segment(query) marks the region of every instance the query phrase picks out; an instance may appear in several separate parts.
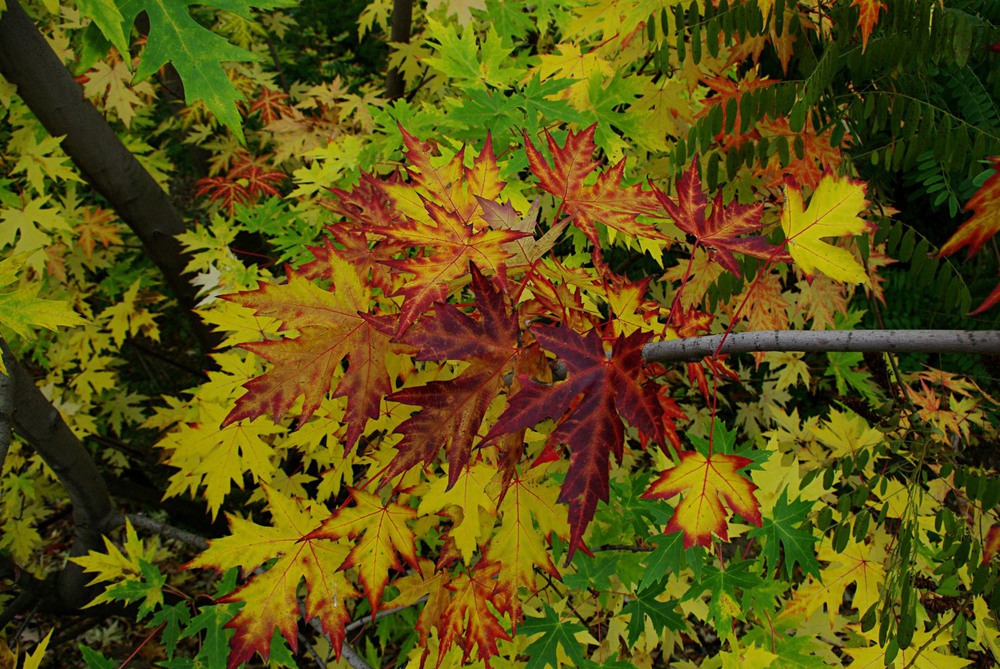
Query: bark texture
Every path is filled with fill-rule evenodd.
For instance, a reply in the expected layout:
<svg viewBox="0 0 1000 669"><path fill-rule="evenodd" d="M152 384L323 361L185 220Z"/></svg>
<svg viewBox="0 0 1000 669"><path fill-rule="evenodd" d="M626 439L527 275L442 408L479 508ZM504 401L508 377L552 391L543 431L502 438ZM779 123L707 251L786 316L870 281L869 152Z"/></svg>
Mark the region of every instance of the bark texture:
<svg viewBox="0 0 1000 669"><path fill-rule="evenodd" d="M118 514L114 508L101 474L86 448L72 432L59 413L36 385L27 370L14 357L4 341L0 338L0 346L9 374L14 402L11 413L14 431L39 454L65 488L73 506L74 536L70 552L71 556L85 555L89 550L103 550L103 536L118 524ZM68 562L58 577L57 597L58 608L77 609L86 604L92 593L88 593L86 584L89 579L78 565Z"/></svg>
<svg viewBox="0 0 1000 669"><path fill-rule="evenodd" d="M651 343L644 346L643 357L648 362L694 361L717 353L728 354L768 351L820 352L878 352L895 353L914 352L935 353L1000 354L1000 331L928 330L865 330L833 331L763 331L696 337Z"/></svg>

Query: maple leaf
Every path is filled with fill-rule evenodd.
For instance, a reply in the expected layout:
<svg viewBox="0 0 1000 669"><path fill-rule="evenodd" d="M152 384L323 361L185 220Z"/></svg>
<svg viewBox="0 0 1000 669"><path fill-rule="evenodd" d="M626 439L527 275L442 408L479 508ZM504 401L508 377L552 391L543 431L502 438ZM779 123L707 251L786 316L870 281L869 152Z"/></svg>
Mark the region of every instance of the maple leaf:
<svg viewBox="0 0 1000 669"><path fill-rule="evenodd" d="M304 424L319 407L335 379L343 374L333 395L347 397L345 447L350 450L364 430L367 420L378 416L381 400L391 389L385 363L390 337L376 326L377 320L367 316L372 296L354 266L332 254L328 259L333 284L326 291L289 269L287 284L265 284L256 290L226 296L227 300L252 309L258 316L270 316L282 321L284 330L297 330L298 337L239 344L274 364L270 371L245 383L247 393L240 397L223 423L223 427L241 419L270 414L277 423L299 396L305 396L298 424ZM341 372L345 358L350 363L346 371Z"/></svg>
<svg viewBox="0 0 1000 669"><path fill-rule="evenodd" d="M1000 231L1000 158L994 162L995 171L973 195L965 205L962 210L974 212L974 216L962 224L938 252L940 257L951 255L962 248L968 246L968 257L974 256L986 242Z"/></svg>
<svg viewBox="0 0 1000 669"><path fill-rule="evenodd" d="M695 451L679 452L680 462L677 466L662 472L641 497L645 499L668 499L685 492L684 500L679 503L665 529L665 533L683 531L685 549L696 545L710 547L712 533L728 541L727 514L723 503L759 528L762 523L758 502L753 493L757 486L737 471L754 461L741 456L716 453L707 456Z"/></svg>
<svg viewBox="0 0 1000 669"><path fill-rule="evenodd" d="M825 603L831 629L843 603L846 588L854 582L857 586L851 603L862 615L881 599L881 587L885 579L884 567L885 550L880 546L855 541L853 537L841 553L835 552L827 539L821 546L818 555L819 559L830 563L822 572L822 581L812 576L797 589L793 598L783 610L781 616L803 615L807 619L821 606Z"/></svg>
<svg viewBox="0 0 1000 669"><path fill-rule="evenodd" d="M1000 552L1000 524L994 524L989 531L983 545L983 554L982 563L986 564L996 555Z"/></svg>
<svg viewBox="0 0 1000 669"><path fill-rule="evenodd" d="M601 164L593 158L596 148L594 138L596 123L577 133L569 132L564 144L561 148L546 130L546 138L552 157L551 165L525 134L525 142L531 171L539 178L541 187L561 200L563 207L572 218L572 223L582 230L593 245L593 254L599 257L601 246L596 225L600 223L627 235L655 240L668 240L666 236L650 224L637 221L639 215L653 216L661 214L657 199L653 192L643 191L639 183L630 187L621 186L625 161L624 157L604 173L598 173ZM595 183L586 186L584 182L592 173L597 173Z"/></svg>
<svg viewBox="0 0 1000 669"><path fill-rule="evenodd" d="M492 286L473 263L469 270L481 320L475 320L448 303L436 303L434 315L421 318L401 339L402 344L417 347L416 359L424 361L463 360L470 363L457 378L447 381L433 381L422 386L406 388L389 395L388 400L422 407L420 411L401 424L395 431L404 437L395 447L398 453L383 476L389 480L420 463L431 464L444 447L449 461L448 489L454 485L469 460L474 442L487 410L504 385L503 376L518 356L519 329L516 317L507 313L503 294Z"/></svg>
<svg viewBox="0 0 1000 669"><path fill-rule="evenodd" d="M584 531L594 515L598 501L609 501L609 459L612 452L620 462L624 441L623 419L657 442L663 444L661 409L654 390L641 382L642 347L650 338L649 334L638 332L614 340L610 358L605 352L600 335L593 329L583 336L564 326L543 326L531 329L541 347L553 352L566 364L567 380L553 385L545 385L524 377L522 389L509 400L508 406L484 440L533 426L545 419L559 419L559 424L549 437L549 445L568 444L571 454L570 466L558 502L569 503L570 535L567 562L580 545Z"/></svg>
<svg viewBox="0 0 1000 669"><path fill-rule="evenodd" d="M407 247L423 248L422 254L383 262L397 273L414 275L392 294L404 296L395 335L400 336L435 302L444 302L449 294L449 283L465 277L470 262L498 274L511 252L506 248L509 243L529 235L515 230L495 230L483 224L480 200L494 200L503 188L490 136L470 167L464 166L464 147L443 167L435 167L432 162L433 144L421 142L400 127L407 150L411 183L384 182L379 186L392 200L394 206L403 217L394 221L369 220L365 232L383 236Z"/></svg>
<svg viewBox="0 0 1000 669"><path fill-rule="evenodd" d="M29 340L34 339L34 327L42 327L52 330L65 326L70 327L86 323L83 319L70 308L69 304L63 301L46 299L37 297L42 284L33 282L23 284L8 292L8 287L19 282L19 272L25 264L28 254L19 254L0 261L0 290L5 291L0 293L0 321L18 335ZM0 374L6 372L0 355Z"/></svg>
<svg viewBox="0 0 1000 669"><path fill-rule="evenodd" d="M862 52L866 49L867 42L874 27L878 20L879 12L887 9L887 5L879 0L852 0L852 6L859 7L860 11L859 25L862 32L862 39L863 43Z"/></svg>
<svg viewBox="0 0 1000 669"><path fill-rule="evenodd" d="M560 648L575 666L580 667L585 665L587 659L583 650L584 645L595 642L587 629L574 620L564 622L559 614L548 603L543 603L543 616L526 618L520 630L524 636L542 635L525 649L529 659L525 669L544 669L548 666L556 669L560 669L559 652Z"/></svg>
<svg viewBox="0 0 1000 669"><path fill-rule="evenodd" d="M820 578L820 568L814 552L814 545L818 539L813 535L810 527L797 527L802 523L807 521L807 515L813 506L811 502L800 499L788 502L788 488L785 487L775 503L773 512L763 519L763 524L758 528L751 530L748 536L755 537L763 537L765 540L762 552L771 568L779 563L779 543L784 552L784 563L789 579L793 578L794 565L799 564L805 573Z"/></svg>
<svg viewBox="0 0 1000 669"><path fill-rule="evenodd" d="M557 505L557 490L543 482L547 467L537 466L522 474L515 473L497 509L502 518L500 528L494 533L486 552L486 557L500 564L496 588L504 590L507 597L515 602L519 588L523 587L533 592L538 590L534 571L536 567L556 579L561 577L545 546L545 539L552 534L562 535L567 522L565 507ZM520 612L512 612L512 618L515 628L520 618Z"/></svg>
<svg viewBox="0 0 1000 669"><path fill-rule="evenodd" d="M374 616L389 578L389 569L403 570L399 557L415 569L419 569L413 532L405 523L417 517L417 512L412 508L393 502L383 504L378 496L353 488L350 493L356 503L355 507L343 508L322 522L321 526L306 538L312 539L325 538L334 540L346 537L358 540L338 569L357 568Z"/></svg>
<svg viewBox="0 0 1000 669"><path fill-rule="evenodd" d="M473 554L484 536L484 528L488 532L491 527L483 528L484 514L491 518L497 507L490 494L490 482L496 473L495 469L483 463L478 463L461 471L456 485L449 487L449 479L439 478L434 480L422 498L417 511L420 516L436 513L448 508L457 508L461 510L449 532L449 537L460 552L466 564L471 564Z"/></svg>
<svg viewBox="0 0 1000 669"><path fill-rule="evenodd" d="M278 558L268 570L251 575L245 584L218 601L223 602L244 603L243 608L226 626L236 631L230 642L229 669L233 669L251 658L255 652L268 659L274 630L279 629L294 652L298 648L299 586L303 578L306 582L305 615L306 620L318 618L324 632L328 634L338 655L345 639L345 626L350 617L346 603L360 596L339 569L349 554L346 546L310 534L329 514L323 505L289 497L266 485L263 489L271 512L273 526L262 526L235 516L229 516L231 535L210 541L210 547L184 568L211 568L221 572L235 566L242 567L245 573L254 571L273 558Z"/></svg>
<svg viewBox="0 0 1000 669"><path fill-rule="evenodd" d="M477 659L484 661L487 668L491 667L490 658L498 654L497 641L512 639L490 607L502 612L508 607L501 594L496 588L496 578L500 568L499 564L481 559L471 571L459 575L444 586L452 593L441 615L439 626L439 646L438 667L451 645L456 644L463 649L462 663L467 662L472 655L474 649L478 649Z"/></svg>
<svg viewBox="0 0 1000 669"><path fill-rule="evenodd" d="M202 3L189 0L168 3L161 0L125 0L118 3L125 26L132 26L139 14L145 13L149 22L149 34L135 78L140 81L153 74L169 62L174 65L183 83L186 103L202 100L208 109L240 139L244 141L240 115L235 102L243 96L226 74L221 62L239 62L259 59L256 55L235 45L201 25L191 16L189 6ZM248 21L253 21L251 7L272 8L290 5L289 0L254 0L240 3L229 2L218 4Z"/></svg>
<svg viewBox="0 0 1000 669"><path fill-rule="evenodd" d="M739 264L732 253L736 251L759 258L786 261L790 258L778 248L770 245L763 236L738 236L762 228L763 202L752 205L741 205L735 201L723 207L722 192L718 192L713 203L711 216L706 217L707 199L703 192L697 155L688 170L677 180L678 198L676 202L653 185L655 195L679 228L683 231L694 236L697 244L709 247L714 250L713 258L733 274L741 275Z"/></svg>
<svg viewBox="0 0 1000 669"><path fill-rule="evenodd" d="M808 277L820 271L832 279L848 283L869 285L869 280L864 269L849 251L824 242L822 238L865 234L873 227L858 216L867 206L865 184L846 177L838 179L828 172L821 180L810 200L808 208L804 207L801 189L788 183L785 190L786 202L781 214L781 222L792 259Z"/></svg>

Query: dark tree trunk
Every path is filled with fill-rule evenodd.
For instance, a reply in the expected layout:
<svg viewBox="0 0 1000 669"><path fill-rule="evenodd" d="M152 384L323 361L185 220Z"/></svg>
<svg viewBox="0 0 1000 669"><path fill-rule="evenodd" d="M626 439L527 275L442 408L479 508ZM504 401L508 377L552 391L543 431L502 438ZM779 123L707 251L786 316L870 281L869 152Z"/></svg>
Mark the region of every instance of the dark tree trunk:
<svg viewBox="0 0 1000 669"><path fill-rule="evenodd" d="M391 21L391 29L390 42L406 43L410 40L412 25L412 0L394 0ZM386 97L390 100L398 99L403 96L405 84L401 72L394 68L389 70L386 82Z"/></svg>
<svg viewBox="0 0 1000 669"><path fill-rule="evenodd" d="M0 338L0 348L9 376L14 402L11 413L14 431L30 445L53 471L66 490L73 506L75 533L70 552L70 556L81 556L92 550L103 550L103 536L120 522L99 470L87 450L66 424L59 413L38 388L28 372L14 357L4 341ZM88 579L79 565L69 562L59 575L56 601L63 607L73 610L84 605L92 594L87 592L86 583Z"/></svg>

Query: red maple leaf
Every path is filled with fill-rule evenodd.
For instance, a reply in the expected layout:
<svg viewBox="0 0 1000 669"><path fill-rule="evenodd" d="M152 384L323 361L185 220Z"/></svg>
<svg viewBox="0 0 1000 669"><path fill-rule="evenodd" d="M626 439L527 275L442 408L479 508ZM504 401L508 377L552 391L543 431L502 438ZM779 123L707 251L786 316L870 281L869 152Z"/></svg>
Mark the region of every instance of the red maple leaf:
<svg viewBox="0 0 1000 669"><path fill-rule="evenodd" d="M779 261L790 261L790 257L785 252L770 244L761 236L738 236L761 229L762 204L744 205L734 202L724 207L721 190L715 197L710 216L706 217L707 199L703 192L697 155L688 170L677 181L677 202L654 186L654 193L667 212L681 230L696 237L696 244L712 248L714 259L728 270L737 275L741 274L739 265L733 253L738 252L765 259L773 258Z"/></svg>
<svg viewBox="0 0 1000 669"><path fill-rule="evenodd" d="M405 436L395 447L399 451L385 473L386 481L420 463L430 464L444 447L449 461L449 490L468 462L485 413L503 386L503 376L518 356L519 329L516 317L507 313L502 293L491 285L474 264L470 270L480 320L476 320L447 303L436 303L434 314L423 317L402 337L401 343L417 348L416 359L424 361L462 360L470 363L457 378L446 381L433 381L422 386L406 388L390 395L389 400L422 407L420 411L401 424L396 430Z"/></svg>
<svg viewBox="0 0 1000 669"><path fill-rule="evenodd" d="M367 420L378 416L381 399L392 390L385 363L389 345L389 336L377 318L370 316L371 293L356 267L335 255L327 257L332 284L327 291L290 269L287 284L264 284L257 290L228 295L225 299L249 308L257 314L281 319L284 329L298 331L296 337L240 344L273 364L269 371L243 385L247 390L224 421L223 427L241 419L269 414L277 421L290 409L298 397L305 397L298 424L306 422L318 408L334 380L340 377L334 395L348 397L344 421L347 426L346 447L351 448L364 430ZM349 360L349 366L343 371L344 360Z"/></svg>
<svg viewBox="0 0 1000 669"><path fill-rule="evenodd" d="M578 133L569 132L564 146L560 147L546 130L546 138L553 161L551 165L525 134L525 140L530 169L539 178L541 188L561 199L563 208L572 218L572 223L582 230L593 245L594 256L599 255L601 246L596 225L602 223L627 235L666 241L666 236L650 224L638 221L638 215L663 215L653 192L642 191L641 183L625 188L621 184L624 173L624 158L603 173L597 173L602 164L593 158L596 148L594 138L596 123ZM586 185L585 180L595 172L598 176L593 184Z"/></svg>
<svg viewBox="0 0 1000 669"><path fill-rule="evenodd" d="M656 397L655 389L642 382L642 348L651 336L641 332L619 337L614 341L610 357L606 354L601 337L596 330L590 330L585 337L566 327L541 325L531 329L542 348L556 353L566 366L567 379L551 386L522 378L523 388L509 400L508 406L485 439L533 426L545 419L556 419L560 422L549 438L549 445L568 444L571 454L570 466L557 501L569 504L570 536L568 560L580 545L584 531L594 515L598 501L608 501L610 454L621 460L624 442L623 419L657 442L663 444L662 408Z"/></svg>

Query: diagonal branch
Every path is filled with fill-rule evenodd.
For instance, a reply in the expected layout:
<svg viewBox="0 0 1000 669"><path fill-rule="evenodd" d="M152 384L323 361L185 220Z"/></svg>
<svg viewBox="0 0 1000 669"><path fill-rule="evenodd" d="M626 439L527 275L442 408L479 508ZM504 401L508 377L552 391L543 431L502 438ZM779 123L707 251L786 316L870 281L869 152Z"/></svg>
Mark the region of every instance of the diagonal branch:
<svg viewBox="0 0 1000 669"><path fill-rule="evenodd" d="M70 556L84 555L91 550L101 550L103 546L102 536L116 525L117 516L101 474L86 448L74 434L56 409L36 385L27 370L16 360L5 342L0 338L0 348L10 377L12 394L18 400L13 404L12 417L13 429L35 450L52 470L66 489L73 507L75 531ZM57 594L59 605L73 609L83 606L87 601L86 578L81 567L69 561L59 576Z"/></svg>
<svg viewBox="0 0 1000 669"><path fill-rule="evenodd" d="M1000 331L930 330L849 330L845 331L829 330L825 331L763 331L695 337L650 343L644 347L643 356L646 362L659 362L694 361L717 353L726 354L772 351L831 352L936 353L1000 354Z"/></svg>

